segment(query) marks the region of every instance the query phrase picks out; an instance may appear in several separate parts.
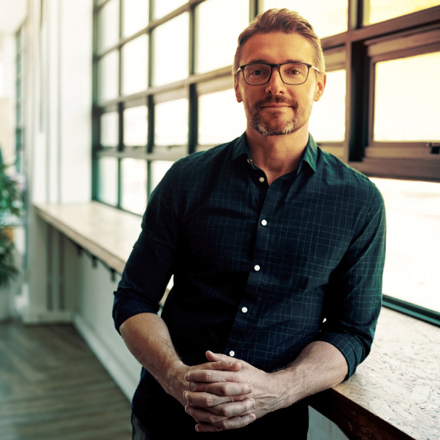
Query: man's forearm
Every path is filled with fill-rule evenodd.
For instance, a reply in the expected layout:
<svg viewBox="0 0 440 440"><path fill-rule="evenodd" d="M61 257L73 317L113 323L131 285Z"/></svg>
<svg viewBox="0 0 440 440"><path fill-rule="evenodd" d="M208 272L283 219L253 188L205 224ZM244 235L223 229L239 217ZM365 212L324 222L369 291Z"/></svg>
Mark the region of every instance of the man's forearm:
<svg viewBox="0 0 440 440"><path fill-rule="evenodd" d="M345 358L339 350L331 344L323 341L315 341L306 346L294 362L284 369L273 373L275 379L278 383L282 394L282 407L286 407L307 397L335 386L342 382L346 377L348 370L348 366Z"/></svg>
<svg viewBox="0 0 440 440"><path fill-rule="evenodd" d="M150 313L142 313L131 317L124 322L120 328L120 332L127 346L133 355L142 365L145 369L151 373L167 392L183 403L183 399L180 387L176 387L175 380L178 371L181 371L180 385L182 386L184 381L185 366L181 361L173 346L166 324L160 316ZM174 376L172 381L170 376Z"/></svg>

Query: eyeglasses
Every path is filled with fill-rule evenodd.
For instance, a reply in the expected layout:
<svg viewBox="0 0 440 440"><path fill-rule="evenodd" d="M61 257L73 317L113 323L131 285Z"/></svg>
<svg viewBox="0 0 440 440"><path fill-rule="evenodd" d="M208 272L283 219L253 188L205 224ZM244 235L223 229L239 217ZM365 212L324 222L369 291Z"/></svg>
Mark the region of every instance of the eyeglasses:
<svg viewBox="0 0 440 440"><path fill-rule="evenodd" d="M321 73L319 69L309 64L299 62L291 63L293 62L276 64L257 62L259 63L251 63L241 66L237 69L237 73L241 70L243 73L243 78L247 84L255 86L267 84L270 81L274 67L278 67L281 79L286 85L300 85L306 82L309 76L310 68L312 68L319 73Z"/></svg>

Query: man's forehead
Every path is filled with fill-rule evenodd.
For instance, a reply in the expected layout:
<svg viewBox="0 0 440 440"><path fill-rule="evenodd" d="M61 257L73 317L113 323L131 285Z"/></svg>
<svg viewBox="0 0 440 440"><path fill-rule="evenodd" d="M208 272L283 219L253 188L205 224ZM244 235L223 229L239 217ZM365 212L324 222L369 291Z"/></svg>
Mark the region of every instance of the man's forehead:
<svg viewBox="0 0 440 440"><path fill-rule="evenodd" d="M313 47L307 39L298 33L271 32L269 33L258 33L249 38L242 46L241 58L241 62L246 63L257 61L263 61L282 62L293 61L310 62L313 58Z"/></svg>

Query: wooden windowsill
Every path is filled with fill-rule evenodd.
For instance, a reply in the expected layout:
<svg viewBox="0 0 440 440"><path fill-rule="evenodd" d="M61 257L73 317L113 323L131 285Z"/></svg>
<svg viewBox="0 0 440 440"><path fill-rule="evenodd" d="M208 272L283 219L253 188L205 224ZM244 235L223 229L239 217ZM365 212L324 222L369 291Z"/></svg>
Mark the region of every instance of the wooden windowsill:
<svg viewBox="0 0 440 440"><path fill-rule="evenodd" d="M106 264L110 268L121 274L134 244L138 237L141 230L141 218L133 214L127 213L96 202L80 204L40 204L34 205L37 215L53 227L61 232L78 245Z"/></svg>
<svg viewBox="0 0 440 440"><path fill-rule="evenodd" d="M390 310L383 308L381 313L371 354L358 368L354 376L342 384L309 399L310 405L334 422L352 439L397 440L429 440L440 439L440 329L436 327ZM139 234L141 218L95 202L82 204L41 204L35 206L36 212L42 219L120 274Z"/></svg>

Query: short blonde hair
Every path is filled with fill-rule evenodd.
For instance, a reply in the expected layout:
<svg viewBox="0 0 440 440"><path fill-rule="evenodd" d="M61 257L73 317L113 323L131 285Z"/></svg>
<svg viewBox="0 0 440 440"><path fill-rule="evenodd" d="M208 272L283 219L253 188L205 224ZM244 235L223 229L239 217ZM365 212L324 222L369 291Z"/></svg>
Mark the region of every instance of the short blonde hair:
<svg viewBox="0 0 440 440"><path fill-rule="evenodd" d="M238 37L238 44L234 58L233 71L235 75L239 67L242 50L243 45L253 36L257 34L275 32L296 33L307 39L313 47L315 52L314 61L315 65L321 72L325 72L325 65L324 56L320 40L316 34L311 24L298 13L285 8L283 9L270 9L258 15Z"/></svg>

